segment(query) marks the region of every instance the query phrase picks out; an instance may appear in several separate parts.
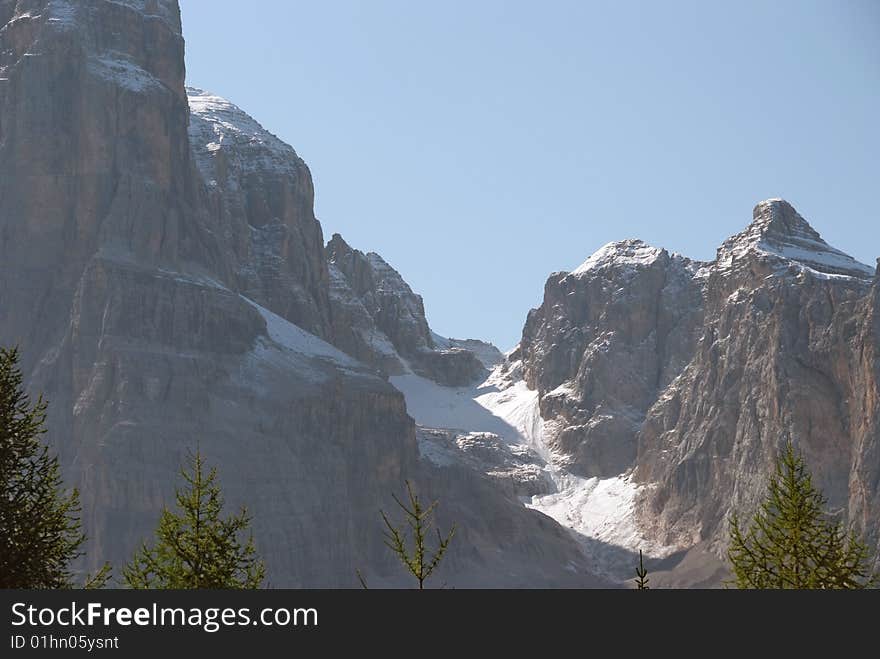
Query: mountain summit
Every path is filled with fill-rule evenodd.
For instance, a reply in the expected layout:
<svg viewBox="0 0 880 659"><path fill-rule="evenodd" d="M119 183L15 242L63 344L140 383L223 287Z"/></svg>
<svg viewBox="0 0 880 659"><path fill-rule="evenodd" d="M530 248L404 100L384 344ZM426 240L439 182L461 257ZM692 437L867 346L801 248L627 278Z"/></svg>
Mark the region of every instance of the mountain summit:
<svg viewBox="0 0 880 659"><path fill-rule="evenodd" d="M859 262L850 256L826 243L819 234L787 201L778 198L762 201L756 205L753 211L753 221L744 231L726 240L718 251L717 265L722 268L734 267L736 263L748 255L772 261L785 268L794 264L814 275L838 276L870 279L874 274L874 268Z"/></svg>

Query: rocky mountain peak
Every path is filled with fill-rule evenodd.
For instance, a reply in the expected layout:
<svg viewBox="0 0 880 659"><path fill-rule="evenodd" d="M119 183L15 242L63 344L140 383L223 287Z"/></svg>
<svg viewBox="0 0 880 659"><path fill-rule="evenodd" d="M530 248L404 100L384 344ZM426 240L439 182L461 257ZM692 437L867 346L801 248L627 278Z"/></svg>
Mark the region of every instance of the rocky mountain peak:
<svg viewBox="0 0 880 659"><path fill-rule="evenodd" d="M432 333L426 318L422 297L414 292L398 271L375 252L364 253L348 245L341 235L334 233L325 250L330 276L330 298L333 311L334 341L341 349L393 376L412 371L443 385L458 386L469 384L485 375L485 369L501 360L500 352L493 346L482 341L449 339Z"/></svg>
<svg viewBox="0 0 880 659"><path fill-rule="evenodd" d="M176 33L181 34L181 24L178 0L100 0L93 2L85 2L74 0L38 0L34 2L21 3L9 2L9 9L15 12L17 19L41 20L58 28L71 28L86 22L84 13L134 12L145 18L164 21Z"/></svg>
<svg viewBox="0 0 880 659"><path fill-rule="evenodd" d="M599 249L577 268L569 274L578 276L597 271L610 267L631 266L643 266L651 264L668 254L665 249L652 247L640 239L629 239L608 243Z"/></svg>
<svg viewBox="0 0 880 659"><path fill-rule="evenodd" d="M197 163L207 183L217 185L216 177L224 172L216 166L217 152L222 152L226 159L234 158L245 173L257 170L272 171L282 174L296 175L305 167L293 148L268 131L248 114L224 98L195 87L187 87L186 91L191 114L190 131Z"/></svg>
<svg viewBox="0 0 880 659"><path fill-rule="evenodd" d="M875 269L859 262L847 254L829 245L811 225L785 199L773 198L758 203L753 210L753 221L745 230L726 240L718 250L717 267L724 271L734 269L744 258L753 257L784 269L794 266L798 271L804 271L822 278L835 277L872 278Z"/></svg>
<svg viewBox="0 0 880 659"><path fill-rule="evenodd" d="M414 330L409 337L410 348L434 348L433 340L425 318L424 304L421 296L416 294L397 271L375 252L364 253L349 246L340 234L334 234L325 249L328 262L346 277L355 293L360 296L369 293L392 305L393 309L377 301L376 313L391 314L395 324L402 322Z"/></svg>
<svg viewBox="0 0 880 659"><path fill-rule="evenodd" d="M750 226L757 228L768 240L773 239L780 241L804 239L811 241L823 242L820 235L796 210L789 202L780 198L772 198L760 202L753 208L753 221Z"/></svg>
<svg viewBox="0 0 880 659"><path fill-rule="evenodd" d="M330 240L328 242L326 248L328 259L335 262L336 259L341 255L345 255L350 254L353 250L339 233L333 233Z"/></svg>

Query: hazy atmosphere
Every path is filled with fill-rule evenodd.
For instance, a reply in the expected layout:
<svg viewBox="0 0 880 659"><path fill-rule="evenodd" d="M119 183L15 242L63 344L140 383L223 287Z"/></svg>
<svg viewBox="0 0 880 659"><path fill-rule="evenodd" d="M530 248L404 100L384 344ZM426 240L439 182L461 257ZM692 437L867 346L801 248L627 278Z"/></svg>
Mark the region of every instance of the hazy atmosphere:
<svg viewBox="0 0 880 659"><path fill-rule="evenodd" d="M605 242L634 236L702 260L712 258L720 241L748 225L755 202L776 195L791 201L828 242L873 266L880 233L874 188L880 172L880 6L875 2L742 2L726 4L693 2L466 2L432 3L338 1L312 4L265 0L243 30L241 11L218 11L223 2L181 1L187 49L187 80L235 102L295 148L311 169L316 185L316 209L327 239L336 231L358 249L379 251L425 299L429 322L446 336L487 338L506 350L514 345L527 310L539 303L544 280L551 271L573 269Z"/></svg>
<svg viewBox="0 0 880 659"><path fill-rule="evenodd" d="M877 198L880 100L880 3L871 2L603 3L571 2L234 2L197 0L0 0L0 589L69 590L392 589L862 589L880 586L880 265ZM250 597L219 622L257 639L315 603L281 594L276 610ZM13 645L131 647L142 635L104 637L49 635L42 611L30 630L10 631ZM524 612L557 606L514 597L471 614L446 604L446 613L492 631ZM379 630L449 628L432 610L400 603L415 622L384 606L366 607ZM553 617L560 630L580 624Z"/></svg>

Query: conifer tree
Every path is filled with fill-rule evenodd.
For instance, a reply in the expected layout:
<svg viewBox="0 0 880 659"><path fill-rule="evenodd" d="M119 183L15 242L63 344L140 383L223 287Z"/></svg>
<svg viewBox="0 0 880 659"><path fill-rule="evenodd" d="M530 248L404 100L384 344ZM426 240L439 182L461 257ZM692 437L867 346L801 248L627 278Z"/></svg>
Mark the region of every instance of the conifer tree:
<svg viewBox="0 0 880 659"><path fill-rule="evenodd" d="M845 530L825 513L826 499L816 487L802 457L789 442L778 460L765 497L748 530L743 530L737 517L732 517L729 556L734 572L734 584L739 588L780 589L850 589L870 587L875 581L870 569L868 548L852 533Z"/></svg>
<svg viewBox="0 0 880 659"><path fill-rule="evenodd" d="M144 544L123 572L124 584L133 589L260 589L265 577L265 566L257 555L252 535L243 543L241 537L249 527L251 519L244 507L238 514L222 519L221 514L224 503L215 467L206 472L201 452L197 450L189 459L190 470L180 469L187 487L176 491L177 513L164 508L157 528L155 544L151 547Z"/></svg>
<svg viewBox="0 0 880 659"><path fill-rule="evenodd" d="M413 546L411 552L407 546L405 527L395 527L384 512L380 511L386 528L385 535L385 543L404 565L409 573L415 577L420 590L424 589L425 582L439 565L456 531L454 524L445 538L437 528L437 548L431 552L428 548L427 537L428 531L433 523L433 514L438 502L435 501L425 508L418 496L414 491L410 482L405 481L410 505L403 504L396 495L392 495L395 501L404 512L406 524L410 529ZM362 577L358 573L362 586L367 587Z"/></svg>
<svg viewBox="0 0 880 659"><path fill-rule="evenodd" d="M75 587L70 564L83 555L81 548L85 538L81 530L78 491L65 494L58 460L40 440L45 431L46 403L40 395L33 404L23 388L23 377L18 365L19 353L17 349L0 348L0 588L54 589ZM106 564L100 573L86 580L86 588L103 586L110 569Z"/></svg>

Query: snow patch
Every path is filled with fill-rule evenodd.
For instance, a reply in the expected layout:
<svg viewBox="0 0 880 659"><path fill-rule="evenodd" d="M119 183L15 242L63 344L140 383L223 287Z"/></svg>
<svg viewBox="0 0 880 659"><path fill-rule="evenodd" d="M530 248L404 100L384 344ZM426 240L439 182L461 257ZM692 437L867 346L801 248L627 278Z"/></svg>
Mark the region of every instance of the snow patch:
<svg viewBox="0 0 880 659"><path fill-rule="evenodd" d="M649 245L640 240L634 239L608 243L602 247L577 268L569 274L577 276L596 270L614 266L647 266L653 263L660 257L664 250Z"/></svg>
<svg viewBox="0 0 880 659"><path fill-rule="evenodd" d="M507 421L486 408L476 399L482 394L490 393L493 388L480 386L462 387L448 387L440 385L431 380L412 373L389 377L391 384L404 394L408 412L419 425L426 427L493 433L511 443L522 443L518 430Z"/></svg>
<svg viewBox="0 0 880 659"><path fill-rule="evenodd" d="M626 474L610 478L582 478L569 473L561 460L546 446L544 422L540 415L537 391L531 390L519 376L517 365L508 363L497 367L483 383L474 387L452 388L442 386L414 374L390 377L391 383L404 394L408 411L420 426L495 433L514 451L530 451L539 456L540 463L535 468L542 470L553 492L524 498L524 504L549 516L573 532L596 573L615 578L625 578L632 565L623 566L620 561L640 549L648 556L663 557L675 549L651 542L636 525L634 512L640 489ZM449 450L428 442L419 444L424 458L437 465L446 466L455 457Z"/></svg>
<svg viewBox="0 0 880 659"><path fill-rule="evenodd" d="M815 249L805 249L801 247L790 245L775 246L763 241L758 244L758 248L767 253L789 260L798 262L813 271L815 275L825 279L858 277L871 279L874 275L874 268L859 262L850 256L825 244L816 243Z"/></svg>
<svg viewBox="0 0 880 659"><path fill-rule="evenodd" d="M635 524L635 506L640 487L632 482L629 476L619 476L605 479L595 478L588 479L557 471L555 477L558 489L557 493L535 496L527 505L546 514L586 538L599 541L609 545L633 550L642 549L645 554L656 557L668 554L669 548L652 545Z"/></svg>
<svg viewBox="0 0 880 659"><path fill-rule="evenodd" d="M515 444L522 444L535 451L543 460L550 460L550 455L543 441L544 422L540 415L538 403L538 391L530 390L524 381L519 380L505 389L492 391L478 395L475 399L483 408L500 418L515 430L516 435L505 437L509 442Z"/></svg>
<svg viewBox="0 0 880 659"><path fill-rule="evenodd" d="M363 367L360 363L321 339L245 297L241 296L243 300L255 308L265 320L268 336L276 345L285 351L302 355L328 360L338 365L351 369L361 370Z"/></svg>
<svg viewBox="0 0 880 659"><path fill-rule="evenodd" d="M109 54L97 57L90 57L88 61L88 69L90 73L136 93L142 93L154 89L163 87L162 83L147 71L130 61L123 58L121 54Z"/></svg>

